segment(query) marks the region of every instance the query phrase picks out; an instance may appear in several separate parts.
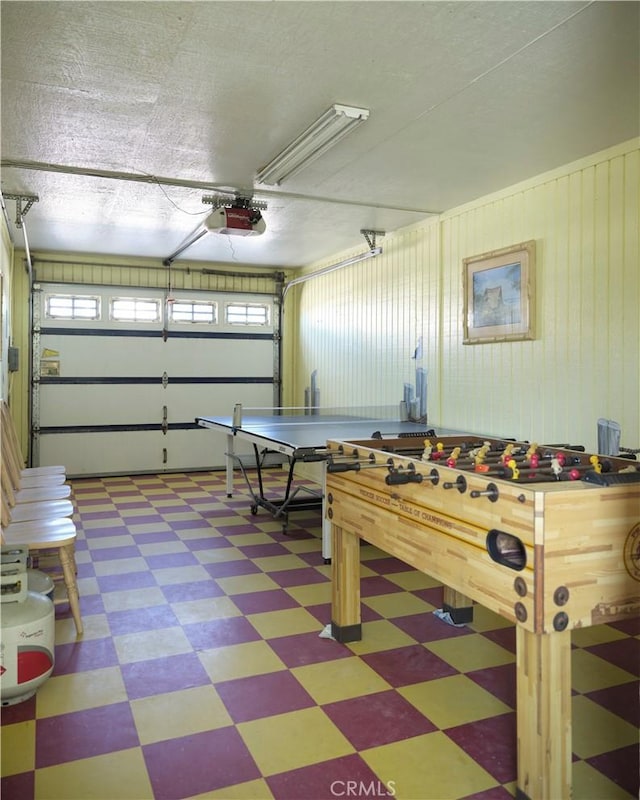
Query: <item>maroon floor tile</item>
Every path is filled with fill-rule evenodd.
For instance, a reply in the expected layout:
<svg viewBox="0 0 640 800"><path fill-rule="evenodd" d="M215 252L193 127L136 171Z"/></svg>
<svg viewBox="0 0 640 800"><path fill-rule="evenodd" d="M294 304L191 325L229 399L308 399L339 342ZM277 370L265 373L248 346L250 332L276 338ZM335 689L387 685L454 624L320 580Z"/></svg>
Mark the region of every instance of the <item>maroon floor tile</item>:
<svg viewBox="0 0 640 800"><path fill-rule="evenodd" d="M291 555L289 550L278 543L272 542L274 543L269 543L241 546L237 548L248 558L259 558L283 555Z"/></svg>
<svg viewBox="0 0 640 800"><path fill-rule="evenodd" d="M276 583L282 587L288 587L328 582L330 578L320 573L315 567L304 567L293 569L273 572L269 575Z"/></svg>
<svg viewBox="0 0 640 800"><path fill-rule="evenodd" d="M178 602L223 596L224 592L213 579L209 579L183 584L170 584L161 587L162 591L168 602Z"/></svg>
<svg viewBox="0 0 640 800"><path fill-rule="evenodd" d="M86 529L85 534L88 538L93 538L108 535L128 534L130 532L124 524L120 526L111 526L103 528L98 528L94 527ZM82 515L83 522L98 520L121 520L119 513L114 510L96 512L83 512Z"/></svg>
<svg viewBox="0 0 640 800"><path fill-rule="evenodd" d="M145 508L146 509L153 509L151 502L134 498L139 498L139 492L134 492L132 493L119 493L116 495L111 492L111 500L118 509L129 510Z"/></svg>
<svg viewBox="0 0 640 800"><path fill-rule="evenodd" d="M640 698L639 694L640 682L635 681L585 693L588 698L621 717L633 725L640 728Z"/></svg>
<svg viewBox="0 0 640 800"><path fill-rule="evenodd" d="M157 555L146 555L145 559L151 570L197 565L201 562L190 552L180 552L178 553L169 553Z"/></svg>
<svg viewBox="0 0 640 800"><path fill-rule="evenodd" d="M501 783L505 783L517 780L517 736L515 711L481 720L463 724L446 730L445 733L479 765Z"/></svg>
<svg viewBox="0 0 640 800"><path fill-rule="evenodd" d="M297 607L299 604L286 592L280 589L276 589L237 595L233 595L232 599L234 603L244 615L285 609Z"/></svg>
<svg viewBox="0 0 640 800"><path fill-rule="evenodd" d="M8 725L29 720L35 719L36 713L36 705L37 695L34 695L23 702L8 706L2 706L2 710L0 716L0 726Z"/></svg>
<svg viewBox="0 0 640 800"><path fill-rule="evenodd" d="M305 607L307 611L319 621L323 627L331 622L331 603L324 603ZM361 605L361 619L362 623L383 619L381 615L365 605ZM269 577L276 578L273 572Z"/></svg>
<svg viewBox="0 0 640 800"><path fill-rule="evenodd" d="M118 665L118 658L112 638L79 640L74 642L55 645L55 664L53 674L57 676Z"/></svg>
<svg viewBox="0 0 640 800"><path fill-rule="evenodd" d="M238 723L315 706L315 702L290 672L284 670L276 672L216 683L216 689L234 722Z"/></svg>
<svg viewBox="0 0 640 800"><path fill-rule="evenodd" d="M234 617L183 625L183 630L195 650L212 649L229 645L255 641L261 638L250 622L243 617Z"/></svg>
<svg viewBox="0 0 640 800"><path fill-rule="evenodd" d="M404 647L363 655L362 659L393 687L403 686L458 674L456 670L444 661L421 645L417 644Z"/></svg>
<svg viewBox="0 0 640 800"><path fill-rule="evenodd" d="M178 532L184 530L206 529L210 530L212 526L207 520L201 519L188 519L186 520L166 520L166 524L174 531Z"/></svg>
<svg viewBox="0 0 640 800"><path fill-rule="evenodd" d="M307 553L301 553L297 554L300 559L306 562L309 566L316 567L325 565L325 560L322 554L321 550ZM311 534L304 537L299 538L312 538Z"/></svg>
<svg viewBox="0 0 640 800"><path fill-rule="evenodd" d="M481 634L495 643L514 654L516 653L516 631L515 626L511 626L488 631L485 631Z"/></svg>
<svg viewBox="0 0 640 800"><path fill-rule="evenodd" d="M138 746L139 741L132 713L128 701L36 720L36 768L41 768L70 761L113 752Z"/></svg>
<svg viewBox="0 0 640 800"><path fill-rule="evenodd" d="M222 562L203 565L205 569L213 578L234 577L244 575L262 572L250 559L241 559L241 560Z"/></svg>
<svg viewBox="0 0 640 800"><path fill-rule="evenodd" d="M178 655L121 665L121 672L129 699L135 699L182 690L188 688L210 684L210 678L195 652Z"/></svg>
<svg viewBox="0 0 640 800"><path fill-rule="evenodd" d="M30 772L21 773L1 778L0 785L0 796L6 800L33 800L35 793L35 771L28 771Z"/></svg>
<svg viewBox="0 0 640 800"><path fill-rule="evenodd" d="M162 605L108 612L107 616L112 636L173 627L178 627L180 623L170 605Z"/></svg>
<svg viewBox="0 0 640 800"><path fill-rule="evenodd" d="M189 550L194 552L204 550L229 548L233 546L229 540L223 537L215 537L210 535L210 536L200 539L186 540L184 543Z"/></svg>
<svg viewBox="0 0 640 800"><path fill-rule="evenodd" d="M101 594L83 595L82 593L79 598L80 608L81 614L83 617L93 615L105 613L103 598Z"/></svg>
<svg viewBox="0 0 640 800"><path fill-rule="evenodd" d="M137 546L130 545L128 546L105 548L90 548L92 561L97 562L124 559L130 559L140 557L140 552Z"/></svg>
<svg viewBox="0 0 640 800"><path fill-rule="evenodd" d="M128 526L132 532L135 532L136 527L143 525L159 524L164 523L163 517L159 514L147 514L145 515L136 515L128 518L127 521ZM123 509L121 513L124 518Z"/></svg>
<svg viewBox="0 0 640 800"><path fill-rule="evenodd" d="M584 648L584 649L625 670L636 677L640 677L640 639L629 637L595 645Z"/></svg>
<svg viewBox="0 0 640 800"><path fill-rule="evenodd" d="M255 524L240 524L238 525L234 525L216 526L218 532L225 536L231 536L252 533L260 533L261 531ZM203 512L203 517L207 512ZM228 517L228 512L225 513Z"/></svg>
<svg viewBox="0 0 640 800"><path fill-rule="evenodd" d="M629 619L611 623L609 623L612 627L631 636L640 636L640 616L637 615Z"/></svg>
<svg viewBox="0 0 640 800"><path fill-rule="evenodd" d="M613 782L628 792L634 797L640 797L639 777L640 773L640 749L637 744L608 752L586 759L587 763L605 775Z"/></svg>
<svg viewBox="0 0 640 800"><path fill-rule="evenodd" d="M322 638L315 632L310 632L275 638L268 641L270 646L288 668L292 668L342 658L353 657L352 651L344 645L339 643L332 639Z"/></svg>
<svg viewBox="0 0 640 800"><path fill-rule="evenodd" d="M492 694L504 703L515 709L516 707L516 668L514 663L487 668L466 673L467 677Z"/></svg>
<svg viewBox="0 0 640 800"><path fill-rule="evenodd" d="M97 577L98 586L101 592L106 593L117 591L125 591L131 589L145 588L158 586L152 572L148 571L102 576Z"/></svg>
<svg viewBox="0 0 640 800"><path fill-rule="evenodd" d="M273 795L276 800L357 800L361 798L386 798L393 797L395 793L394 784L384 784L357 753L267 777L266 781Z"/></svg>
<svg viewBox="0 0 640 800"><path fill-rule="evenodd" d="M386 691L324 705L323 710L357 750L362 750L383 745L435 731L437 727L399 694L395 691Z"/></svg>
<svg viewBox="0 0 640 800"><path fill-rule="evenodd" d="M384 558L372 559L368 559L364 562L367 568L381 575L410 571L411 569L406 563L394 557L389 556Z"/></svg>
<svg viewBox="0 0 640 800"><path fill-rule="evenodd" d="M434 615L432 611L392 619L393 624L419 642L423 643L467 635L473 633L470 628L466 627L459 628L448 624Z"/></svg>
<svg viewBox="0 0 640 800"><path fill-rule="evenodd" d="M155 800L172 800L194 796L239 783L259 779L260 773L250 753L235 728L228 727L143 746L143 753L152 787Z"/></svg>
<svg viewBox="0 0 640 800"><path fill-rule="evenodd" d="M412 594L424 600L432 605L437 609L442 608L443 604L443 587L439 586L436 587L414 590Z"/></svg>

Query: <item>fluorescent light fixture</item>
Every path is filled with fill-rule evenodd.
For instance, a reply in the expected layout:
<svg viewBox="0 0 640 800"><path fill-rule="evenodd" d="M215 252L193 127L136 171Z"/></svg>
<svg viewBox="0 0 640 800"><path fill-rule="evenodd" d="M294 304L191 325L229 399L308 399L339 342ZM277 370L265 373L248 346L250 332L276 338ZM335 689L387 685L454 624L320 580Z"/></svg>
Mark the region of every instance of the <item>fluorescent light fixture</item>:
<svg viewBox="0 0 640 800"><path fill-rule="evenodd" d="M306 167L368 118L370 112L366 109L336 104L334 104L317 120L284 149L270 162L259 170L255 177L259 184L277 185Z"/></svg>

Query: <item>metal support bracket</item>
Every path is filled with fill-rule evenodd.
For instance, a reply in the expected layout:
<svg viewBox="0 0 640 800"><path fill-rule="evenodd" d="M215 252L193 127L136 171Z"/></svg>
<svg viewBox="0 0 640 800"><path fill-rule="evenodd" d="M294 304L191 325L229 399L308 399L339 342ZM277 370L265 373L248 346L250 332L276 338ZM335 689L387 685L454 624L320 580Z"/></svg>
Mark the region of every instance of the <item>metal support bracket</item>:
<svg viewBox="0 0 640 800"><path fill-rule="evenodd" d="M244 196L233 192L233 195L228 197L223 195L206 195L202 197L202 202L213 206L214 210L223 207L231 207L244 208L254 210L267 210L267 203L264 201L258 201L250 196Z"/></svg>
<svg viewBox="0 0 640 800"><path fill-rule="evenodd" d="M36 195L30 195L10 193L3 193L3 195L6 199L15 200L16 202L16 215L15 224L17 228L22 228L22 220L34 203L39 201L39 197ZM24 201L25 205L21 206Z"/></svg>
<svg viewBox="0 0 640 800"><path fill-rule="evenodd" d="M385 236L385 231L366 229L361 229L360 232L365 238L370 250L374 250L376 246L376 236Z"/></svg>

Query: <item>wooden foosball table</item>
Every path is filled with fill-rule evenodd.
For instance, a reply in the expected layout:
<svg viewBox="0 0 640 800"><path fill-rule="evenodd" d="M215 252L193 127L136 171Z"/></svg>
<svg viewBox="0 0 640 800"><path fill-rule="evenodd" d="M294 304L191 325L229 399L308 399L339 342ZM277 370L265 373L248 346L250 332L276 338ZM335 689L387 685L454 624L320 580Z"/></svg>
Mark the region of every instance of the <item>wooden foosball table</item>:
<svg viewBox="0 0 640 800"><path fill-rule="evenodd" d="M570 447L544 446L471 436L454 436L422 441L403 439L345 441L331 440L327 445L326 513L332 525L332 636L341 642L360 640L360 542L361 538L440 581L445 587L445 608L456 622L471 621L474 600L516 625L518 799L523 800L558 800L571 797L571 629L624 620L640 613L640 463L626 459L592 455Z"/></svg>

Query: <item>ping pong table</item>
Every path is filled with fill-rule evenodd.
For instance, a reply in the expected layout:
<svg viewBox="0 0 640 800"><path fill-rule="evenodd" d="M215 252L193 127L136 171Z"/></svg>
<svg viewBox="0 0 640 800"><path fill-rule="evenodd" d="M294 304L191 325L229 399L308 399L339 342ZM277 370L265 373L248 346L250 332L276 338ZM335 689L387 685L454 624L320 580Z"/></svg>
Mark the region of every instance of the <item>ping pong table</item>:
<svg viewBox="0 0 640 800"><path fill-rule="evenodd" d="M227 436L226 463L226 478L227 496L232 497L234 468L240 469L252 499L251 512L256 515L258 508L264 508L276 519L281 520L285 532L288 524L288 516L291 511L323 507L326 452L327 439L352 440L357 439L410 437L423 438L429 435L443 435L445 430L428 427L426 423L400 419L389 414L389 409L355 409L245 408L236 405L233 416L221 417L199 416L194 420L202 427L222 432ZM263 468L273 453L281 454L289 468L284 494L277 499L269 498L264 493ZM323 466L317 492L301 482L296 485L295 467L302 463L310 464L316 462ZM255 472L251 476L244 463L247 458L237 454L235 445L239 440L252 444L255 460ZM323 518L323 558L328 562L331 556L330 526Z"/></svg>

